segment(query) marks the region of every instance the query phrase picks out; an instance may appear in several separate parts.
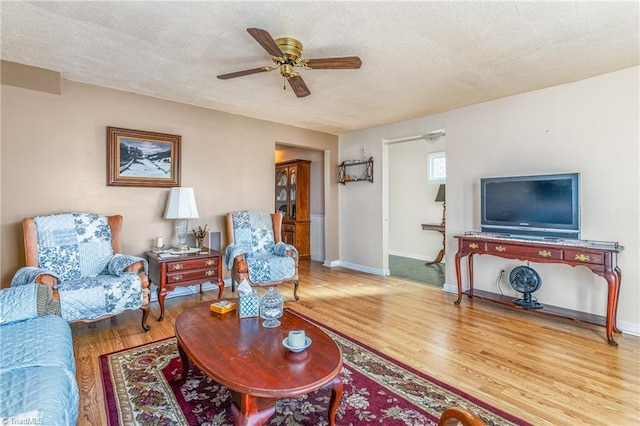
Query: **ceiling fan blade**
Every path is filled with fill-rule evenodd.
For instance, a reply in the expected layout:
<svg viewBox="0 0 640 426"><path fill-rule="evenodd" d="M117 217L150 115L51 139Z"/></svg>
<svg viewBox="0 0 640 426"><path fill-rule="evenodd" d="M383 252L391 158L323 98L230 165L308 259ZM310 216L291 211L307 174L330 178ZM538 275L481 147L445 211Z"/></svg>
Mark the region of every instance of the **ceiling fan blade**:
<svg viewBox="0 0 640 426"><path fill-rule="evenodd" d="M305 61L308 68L313 69L359 69L362 63L359 57L355 56L351 56L349 57L329 58L325 58L309 59Z"/></svg>
<svg viewBox="0 0 640 426"><path fill-rule="evenodd" d="M299 76L295 76L288 79L290 85L298 98L305 97L311 94L303 79Z"/></svg>
<svg viewBox="0 0 640 426"><path fill-rule="evenodd" d="M268 72L273 70L277 68L266 66L263 67L252 69L235 72L221 75L218 75L217 78L225 80L225 79L229 79L244 76L258 73L263 72Z"/></svg>
<svg viewBox="0 0 640 426"><path fill-rule="evenodd" d="M283 57L284 55L280 48L272 37L268 31L256 28L248 28L247 30L254 39L272 56L279 57Z"/></svg>

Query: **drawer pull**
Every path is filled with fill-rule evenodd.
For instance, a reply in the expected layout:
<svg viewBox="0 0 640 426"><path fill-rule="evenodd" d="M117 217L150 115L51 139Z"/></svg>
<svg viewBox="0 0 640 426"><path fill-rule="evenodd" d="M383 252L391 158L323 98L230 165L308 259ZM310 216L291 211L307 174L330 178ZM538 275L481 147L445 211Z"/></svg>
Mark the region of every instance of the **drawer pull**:
<svg viewBox="0 0 640 426"><path fill-rule="evenodd" d="M184 278L183 277L180 273L180 275L174 275L172 278L172 280L175 282L180 281Z"/></svg>
<svg viewBox="0 0 640 426"><path fill-rule="evenodd" d="M210 259L206 261L206 266L211 266L216 264L214 263L216 263L214 259Z"/></svg>
<svg viewBox="0 0 640 426"><path fill-rule="evenodd" d="M172 270L176 271L177 270L182 270L183 268L183 264L176 264L172 265Z"/></svg>
<svg viewBox="0 0 640 426"><path fill-rule="evenodd" d="M538 252L538 255L542 257L551 257L552 255L552 253L546 250L542 250Z"/></svg>
<svg viewBox="0 0 640 426"><path fill-rule="evenodd" d="M208 277L210 277L216 274L216 271L212 270L209 270L205 272L205 275Z"/></svg>
<svg viewBox="0 0 640 426"><path fill-rule="evenodd" d="M474 249L476 249L480 246L476 243L470 243L469 246L469 248Z"/></svg>
<svg viewBox="0 0 640 426"><path fill-rule="evenodd" d="M590 256L585 254L580 253L575 255L575 260L583 262L589 262L590 260Z"/></svg>
<svg viewBox="0 0 640 426"><path fill-rule="evenodd" d="M496 246L495 249L496 251L501 253L506 251L506 247L502 246Z"/></svg>

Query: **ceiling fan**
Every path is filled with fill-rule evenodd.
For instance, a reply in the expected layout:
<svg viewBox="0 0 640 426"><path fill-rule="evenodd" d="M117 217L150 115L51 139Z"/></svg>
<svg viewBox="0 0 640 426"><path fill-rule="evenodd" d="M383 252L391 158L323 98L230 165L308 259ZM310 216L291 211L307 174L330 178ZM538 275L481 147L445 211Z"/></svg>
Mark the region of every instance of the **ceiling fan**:
<svg viewBox="0 0 640 426"><path fill-rule="evenodd" d="M299 73L294 69L298 67L308 70L317 69L359 69L362 63L359 57L355 56L331 58L301 59L303 47L299 41L290 37L272 38L268 31L256 28L248 28L247 30L254 39L271 55L271 59L276 63L277 67L268 66L219 75L217 77L224 80L278 69L280 73L289 83L298 98L307 96L311 93Z"/></svg>

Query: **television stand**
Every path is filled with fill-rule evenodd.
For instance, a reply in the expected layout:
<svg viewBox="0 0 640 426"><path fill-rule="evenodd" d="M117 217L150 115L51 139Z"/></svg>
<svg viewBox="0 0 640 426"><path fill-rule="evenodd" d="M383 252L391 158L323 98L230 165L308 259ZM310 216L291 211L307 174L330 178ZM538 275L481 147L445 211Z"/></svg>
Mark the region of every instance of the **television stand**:
<svg viewBox="0 0 640 426"><path fill-rule="evenodd" d="M475 297L492 301L519 309L525 309L531 312L572 319L606 327L607 342L614 347L618 345L613 336L613 332L620 333L616 323L618 300L621 282L621 271L617 264L617 254L625 248L617 243L562 239L550 241L544 240L532 240L482 233L468 233L454 237L458 239L458 250L455 256L455 263L457 283L457 296L456 305L461 304L462 294L466 294L470 298ZM605 317L553 306L545 305L543 309L527 309L512 303L513 298L484 291L473 289L473 256L477 254L487 254L499 257L541 263L559 263L574 266L584 266L590 269L594 274L605 278L608 285L608 293ZM460 262L463 257L468 257L469 289L463 292Z"/></svg>

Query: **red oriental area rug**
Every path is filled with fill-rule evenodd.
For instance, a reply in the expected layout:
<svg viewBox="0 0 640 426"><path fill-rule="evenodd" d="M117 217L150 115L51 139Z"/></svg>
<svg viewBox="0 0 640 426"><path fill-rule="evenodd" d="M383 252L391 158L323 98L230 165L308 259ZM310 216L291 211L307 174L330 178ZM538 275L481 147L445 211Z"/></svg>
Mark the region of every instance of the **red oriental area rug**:
<svg viewBox="0 0 640 426"><path fill-rule="evenodd" d="M175 337L117 352L99 356L109 425L203 425L212 426L233 425L230 393L226 388L216 383L192 364L185 382L177 382L174 378L180 375L182 369ZM344 390L336 418L337 425L435 425L441 413L450 406L461 406L479 415L487 425L528 425L524 421L490 406L432 377L426 375L298 313L290 311L316 324L332 337L342 349L344 365L341 374L344 384ZM322 389L313 393L294 398L278 400L276 410L267 425L327 425L327 411L329 404L330 390Z"/></svg>

